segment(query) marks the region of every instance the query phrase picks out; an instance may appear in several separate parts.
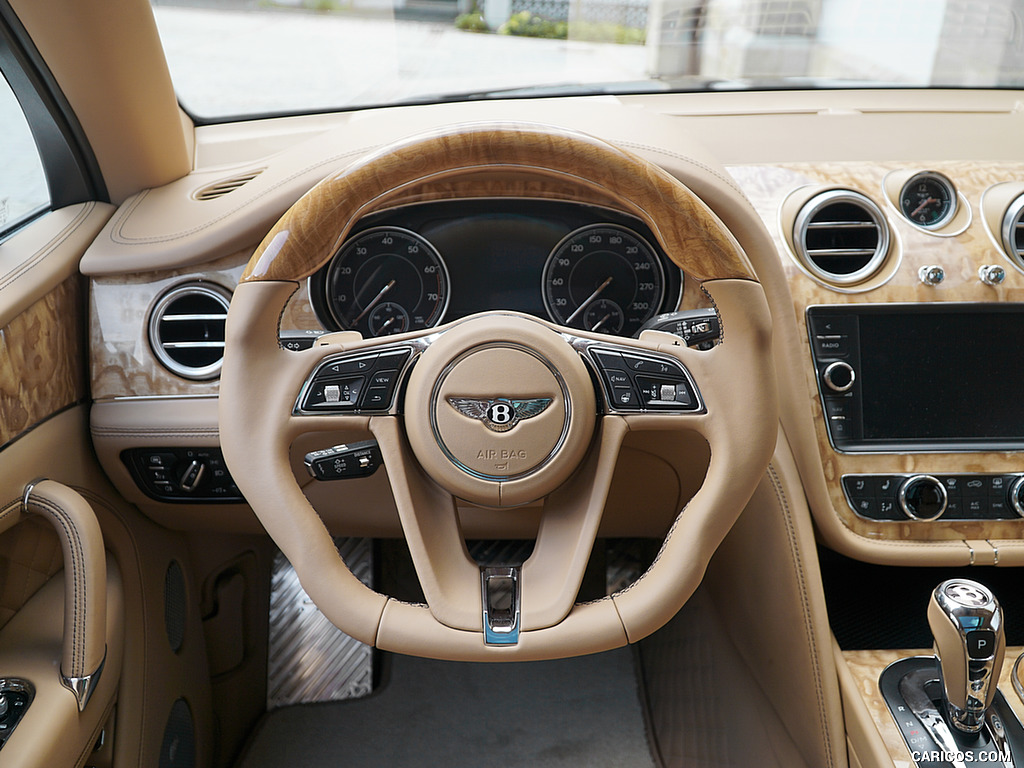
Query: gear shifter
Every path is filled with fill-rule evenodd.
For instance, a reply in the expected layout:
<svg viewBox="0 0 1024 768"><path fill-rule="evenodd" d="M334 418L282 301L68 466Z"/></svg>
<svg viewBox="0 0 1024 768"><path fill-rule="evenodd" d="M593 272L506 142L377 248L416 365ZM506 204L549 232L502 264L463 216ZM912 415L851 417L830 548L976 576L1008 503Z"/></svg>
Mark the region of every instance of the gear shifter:
<svg viewBox="0 0 1024 768"><path fill-rule="evenodd" d="M972 734L979 732L984 724L986 713L994 698L1005 651L1005 640L1001 608L990 590L976 582L965 579L951 579L939 584L933 592L927 610L928 621L933 635L935 652L939 662L944 699L950 724L961 732Z"/></svg>

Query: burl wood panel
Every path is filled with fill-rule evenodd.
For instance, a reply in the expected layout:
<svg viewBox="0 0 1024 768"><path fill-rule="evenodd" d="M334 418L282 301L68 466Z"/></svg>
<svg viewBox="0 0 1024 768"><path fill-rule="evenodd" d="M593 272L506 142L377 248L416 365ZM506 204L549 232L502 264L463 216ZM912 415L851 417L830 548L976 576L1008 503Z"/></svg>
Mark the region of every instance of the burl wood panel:
<svg viewBox="0 0 1024 768"><path fill-rule="evenodd" d="M878 683L882 671L890 664L900 659L916 656L933 656L931 649L907 650L844 651L843 655L862 697L897 768L914 768L909 751L881 694ZM1024 704L1011 685L1013 664L1024 649L1020 647L1006 647L1006 654L1000 677L999 688L1019 719L1024 723Z"/></svg>
<svg viewBox="0 0 1024 768"><path fill-rule="evenodd" d="M583 134L530 127L493 125L460 128L391 145L318 184L283 216L259 246L241 280L295 280L305 278L328 261L360 216L400 203L457 195L478 195L490 186L499 195L531 193L535 196L569 197L602 205L613 204L645 221L670 257L688 274L700 279L731 277L752 278L750 265L734 240L695 195L663 171L639 157ZM518 177L509 185L509 176Z"/></svg>
<svg viewBox="0 0 1024 768"><path fill-rule="evenodd" d="M0 330L0 447L56 412L87 397L85 366L84 335L82 328L84 313L81 284L76 276L63 283Z"/></svg>
<svg viewBox="0 0 1024 768"><path fill-rule="evenodd" d="M150 308L167 289L179 283L201 280L214 282L233 290L253 250L246 250L211 263L200 270L193 268L163 272L94 278L91 282L90 309L91 386L94 401L123 397L169 396L208 396L219 391L219 381L193 381L176 376L165 369L153 354L148 338L148 320ZM312 311L304 280L286 307L281 323L282 330L323 330Z"/></svg>
<svg viewBox="0 0 1024 768"><path fill-rule="evenodd" d="M873 522L857 517L849 507L840 488L840 475L855 473L991 473L1024 471L1024 454L1005 452L958 454L890 454L850 455L837 453L828 443L805 324L805 310L809 305L896 302L1024 302L1024 275L1012 264L986 231L979 208L983 191L996 184L1024 177L1024 164L992 164L957 162L939 162L912 166L899 163L788 164L775 166L735 167L729 169L757 209L776 242L793 297L793 312L800 330L805 362L803 373L808 407L813 413L822 463L834 508L844 524L858 534L869 537L909 540L994 540L1017 539L1024 535L1024 521L975 522ZM822 286L797 268L782 230L793 222L780 223L780 209L787 195L805 184L851 188L868 196L882 208L897 239L902 261L889 281L864 292L841 293ZM957 237L942 237L925 232L907 222L884 199L881 180L891 171L936 169L951 179L973 210L971 225ZM995 263L1006 269L1006 281L999 287L986 286L977 278L978 267ZM916 275L922 265L941 265L947 274L944 282L934 288L922 284Z"/></svg>

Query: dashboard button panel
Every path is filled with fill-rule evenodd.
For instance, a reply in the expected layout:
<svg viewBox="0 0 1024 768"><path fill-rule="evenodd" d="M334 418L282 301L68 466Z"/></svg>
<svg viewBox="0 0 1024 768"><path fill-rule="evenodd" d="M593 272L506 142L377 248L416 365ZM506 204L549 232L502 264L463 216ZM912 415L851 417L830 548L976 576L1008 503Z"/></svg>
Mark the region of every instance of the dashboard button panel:
<svg viewBox="0 0 1024 768"><path fill-rule="evenodd" d="M685 368L674 358L653 353L642 353L603 347L590 347L589 353L603 386L606 402L610 410L623 412L680 411L700 411L702 407L696 387Z"/></svg>
<svg viewBox="0 0 1024 768"><path fill-rule="evenodd" d="M163 502L178 503L244 503L244 498L231 477L219 448L174 447L128 449L121 453L121 458L139 488L149 497Z"/></svg>
<svg viewBox="0 0 1024 768"><path fill-rule="evenodd" d="M338 413L372 411L387 411L392 407L402 374L412 354L412 348L404 347L380 352L344 354L330 357L319 365L304 386L295 408L297 414L327 412Z"/></svg>
<svg viewBox="0 0 1024 768"><path fill-rule="evenodd" d="M843 475L842 480L843 491L850 508L861 518L878 521L938 520L943 521L996 520L1012 520L1024 517L1016 505L1024 508L1024 473L1012 474L941 474ZM944 507L936 501L945 494ZM927 511L919 506L927 501ZM917 515L907 511L908 505ZM938 506L928 506L933 501ZM925 500L922 493L929 496Z"/></svg>

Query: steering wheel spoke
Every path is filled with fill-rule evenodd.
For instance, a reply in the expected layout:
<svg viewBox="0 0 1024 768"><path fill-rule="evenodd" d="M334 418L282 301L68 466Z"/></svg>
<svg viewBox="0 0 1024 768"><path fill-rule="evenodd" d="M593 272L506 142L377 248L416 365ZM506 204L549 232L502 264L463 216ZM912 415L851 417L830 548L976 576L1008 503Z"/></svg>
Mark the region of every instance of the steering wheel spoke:
<svg viewBox="0 0 1024 768"><path fill-rule="evenodd" d="M374 417L369 424L380 448L388 474L403 530L428 608L437 621L454 629L480 632L482 628L479 569L468 553L460 526L454 498L424 475L411 453L401 425L395 417Z"/></svg>

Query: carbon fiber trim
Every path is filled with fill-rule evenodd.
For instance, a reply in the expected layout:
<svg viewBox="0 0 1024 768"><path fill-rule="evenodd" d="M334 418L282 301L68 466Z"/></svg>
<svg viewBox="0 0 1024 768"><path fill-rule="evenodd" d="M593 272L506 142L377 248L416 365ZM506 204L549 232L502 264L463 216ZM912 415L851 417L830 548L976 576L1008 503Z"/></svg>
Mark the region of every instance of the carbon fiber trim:
<svg viewBox="0 0 1024 768"><path fill-rule="evenodd" d="M267 703L268 710L299 703L334 701L364 697L372 692L373 660L371 647L359 642L340 631L318 610L301 586L293 568L282 553L277 553L273 565L271 587ZM338 539L336 544L343 559L355 576L368 585L372 584L373 563L371 541L367 539Z"/></svg>

